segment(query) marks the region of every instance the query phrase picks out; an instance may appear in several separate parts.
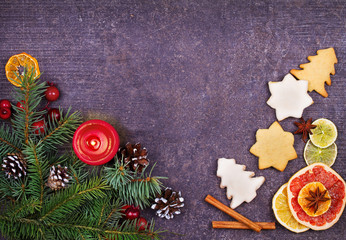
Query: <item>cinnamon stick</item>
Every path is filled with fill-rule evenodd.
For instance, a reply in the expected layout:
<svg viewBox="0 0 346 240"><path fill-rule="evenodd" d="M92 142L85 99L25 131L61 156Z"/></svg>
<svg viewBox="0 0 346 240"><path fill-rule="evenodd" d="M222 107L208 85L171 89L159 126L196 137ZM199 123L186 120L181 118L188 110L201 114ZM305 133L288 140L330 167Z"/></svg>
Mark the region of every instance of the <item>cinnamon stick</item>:
<svg viewBox="0 0 346 240"><path fill-rule="evenodd" d="M236 229L250 229L248 226L243 223L236 221L212 221L212 227L215 228L219 228ZM276 229L275 222L254 222L257 224L263 228L261 229L265 229L270 230Z"/></svg>
<svg viewBox="0 0 346 240"><path fill-rule="evenodd" d="M214 198L210 195L206 195L208 196L205 199L205 201L209 203L227 214L234 218L240 222L244 223L246 225L250 228L257 232L260 232L262 228L259 224L253 222L242 215L238 213L232 209L228 207Z"/></svg>

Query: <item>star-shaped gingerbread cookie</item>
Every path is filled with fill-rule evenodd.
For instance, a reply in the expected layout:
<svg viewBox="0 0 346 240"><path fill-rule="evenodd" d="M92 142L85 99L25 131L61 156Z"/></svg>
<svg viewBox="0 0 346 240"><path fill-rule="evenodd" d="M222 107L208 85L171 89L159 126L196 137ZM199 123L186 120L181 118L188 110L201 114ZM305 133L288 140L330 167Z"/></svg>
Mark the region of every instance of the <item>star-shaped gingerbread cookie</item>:
<svg viewBox="0 0 346 240"><path fill-rule="evenodd" d="M294 142L294 138L293 134L289 132L285 132L276 120L268 129L259 129L256 134L256 143L250 148L250 152L259 158L259 169L263 169L273 167L278 170L282 171L286 168L288 161L297 158L296 152L293 146Z"/></svg>
<svg viewBox="0 0 346 240"><path fill-rule="evenodd" d="M270 82L268 83L271 96L267 102L268 105L276 110L276 116L279 121L289 117L301 118L305 108L313 104L313 99L307 94L308 86L308 82L304 80L296 80L291 74L287 74L281 82Z"/></svg>

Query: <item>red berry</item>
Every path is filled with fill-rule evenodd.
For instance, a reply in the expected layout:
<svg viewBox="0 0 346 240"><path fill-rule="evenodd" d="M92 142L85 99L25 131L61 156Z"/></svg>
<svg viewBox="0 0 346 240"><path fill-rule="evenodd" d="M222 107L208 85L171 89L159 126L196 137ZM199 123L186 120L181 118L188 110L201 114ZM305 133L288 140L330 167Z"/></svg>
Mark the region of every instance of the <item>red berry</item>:
<svg viewBox="0 0 346 240"><path fill-rule="evenodd" d="M33 130L34 128L34 133L37 134L44 133L45 131L45 121L43 120L39 120L41 121L34 122L32 125Z"/></svg>
<svg viewBox="0 0 346 240"><path fill-rule="evenodd" d="M47 100L53 102L51 101L56 101L59 97L60 94L58 89L54 86L49 86L46 91L45 94L45 96Z"/></svg>
<svg viewBox="0 0 346 240"><path fill-rule="evenodd" d="M133 207L130 205L125 205L122 207L121 208L120 212L124 214L125 214L125 212L127 209Z"/></svg>
<svg viewBox="0 0 346 240"><path fill-rule="evenodd" d="M23 100L19 102L18 101L16 105L19 109L20 108L24 109L24 106L23 106L25 103L25 101Z"/></svg>
<svg viewBox="0 0 346 240"><path fill-rule="evenodd" d="M136 226L140 229L138 230L141 231L145 230L148 224L147 220L145 218L141 217L138 219Z"/></svg>
<svg viewBox="0 0 346 240"><path fill-rule="evenodd" d="M9 108L10 109L11 108L11 104L9 100L5 99L4 99L0 101L0 108Z"/></svg>
<svg viewBox="0 0 346 240"><path fill-rule="evenodd" d="M60 119L60 113L59 109L55 108L51 108L48 112L48 118L51 120L56 119L58 122Z"/></svg>
<svg viewBox="0 0 346 240"><path fill-rule="evenodd" d="M10 108L6 108L2 107L1 109L0 107L0 118L5 120L9 118L10 118L11 114L11 112Z"/></svg>
<svg viewBox="0 0 346 240"><path fill-rule="evenodd" d="M140 213L139 209L132 206L128 208L125 211L125 218L131 220L135 219L140 217Z"/></svg>

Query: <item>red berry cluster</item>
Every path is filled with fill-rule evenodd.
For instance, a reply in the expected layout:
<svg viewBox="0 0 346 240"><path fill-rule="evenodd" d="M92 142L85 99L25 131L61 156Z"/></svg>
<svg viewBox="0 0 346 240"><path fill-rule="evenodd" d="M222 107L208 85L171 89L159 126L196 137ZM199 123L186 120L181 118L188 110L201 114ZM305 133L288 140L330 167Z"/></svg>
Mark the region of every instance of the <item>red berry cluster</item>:
<svg viewBox="0 0 346 240"><path fill-rule="evenodd" d="M59 109L55 108L51 108L49 107L50 103L56 101L59 97L60 93L58 89L53 83L47 82L49 86L47 88L45 92L45 97L47 101L48 101L46 105L42 110L48 110L48 113L45 120L41 120L34 123L32 125L35 134L45 133L44 132L46 122L49 118L51 120L56 119L58 122L60 119L60 113ZM0 118L5 120L11 117L11 104L9 100L5 99L4 99L0 101ZM16 107L23 109L24 109L25 101L19 101L21 102L17 102Z"/></svg>
<svg viewBox="0 0 346 240"><path fill-rule="evenodd" d="M53 102L59 99L60 93L58 89L53 83L49 82L46 83L50 86L46 89L45 93L45 97L48 102L47 103L43 110L47 109L48 111L47 115L45 116L45 120L41 120L36 122L32 124L32 126L35 130L34 131L35 134L39 134L44 133L45 129L46 121L56 119L58 122L60 119L60 113L59 109L55 108L50 108L49 105Z"/></svg>
<svg viewBox="0 0 346 240"><path fill-rule="evenodd" d="M48 82L49 87L46 89L45 96L48 102L46 107L44 108L48 110L48 112L47 117L52 120L55 119L58 121L60 120L60 113L59 109L55 108L52 108L48 107L51 102L55 101L59 98L60 94L60 93L56 86L52 83Z"/></svg>
<svg viewBox="0 0 346 240"><path fill-rule="evenodd" d="M139 207L137 207L130 205L126 205L122 207L121 213L123 213L125 219L132 220L138 219L137 222L137 226L140 232L146 229L148 225L148 224L147 220L143 217L140 217L140 212Z"/></svg>

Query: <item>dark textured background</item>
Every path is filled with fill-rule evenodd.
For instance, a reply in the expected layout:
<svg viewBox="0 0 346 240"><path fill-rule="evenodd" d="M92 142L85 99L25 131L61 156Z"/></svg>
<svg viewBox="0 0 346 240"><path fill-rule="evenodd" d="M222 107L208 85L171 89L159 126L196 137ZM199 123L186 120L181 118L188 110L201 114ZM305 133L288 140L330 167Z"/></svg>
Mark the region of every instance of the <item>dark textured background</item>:
<svg viewBox="0 0 346 240"><path fill-rule="evenodd" d="M265 176L266 180L251 203L244 203L235 210L255 221L276 221L270 206L272 198L279 187L288 180L290 176L305 165L302 155L304 145L299 136L294 137L298 159L291 161L283 173L274 169L258 170L257 158L248 152L254 142L256 129L269 127L275 119L275 111L265 104L270 95L267 86L268 81L280 81L290 70L307 61L305 57L315 54L318 49L334 47L339 61L336 67L336 75L332 77L332 86L326 88L330 97L324 98L314 92L310 94L315 103L304 111L304 117L329 118L337 125L339 132L337 142L339 153L333 168L345 179L346 175L344 115L345 99L345 1L205 1L176 0L152 1L28 1L0 0L0 98L11 98L11 84L6 80L4 68L9 57L25 51L38 59L42 73L42 80L55 82L61 91L61 97L56 104L82 111L85 119L98 118L111 122L121 135L123 143L127 141L140 142L148 148L151 162L157 162L156 174L169 177L165 184L181 191L187 202L183 214L169 221L156 218L158 227L182 234L181 238L169 234L167 239L293 239L341 238L345 236L346 213L330 230L320 232L310 231L298 235L290 232L278 224L276 231L263 231L259 234L248 230L212 230L211 220L230 220L229 216L204 202L204 198L208 193L228 204L224 189L219 188L220 179L216 177L217 158L222 157L234 158L258 176ZM289 118L280 123L286 131L293 131L295 119Z"/></svg>

